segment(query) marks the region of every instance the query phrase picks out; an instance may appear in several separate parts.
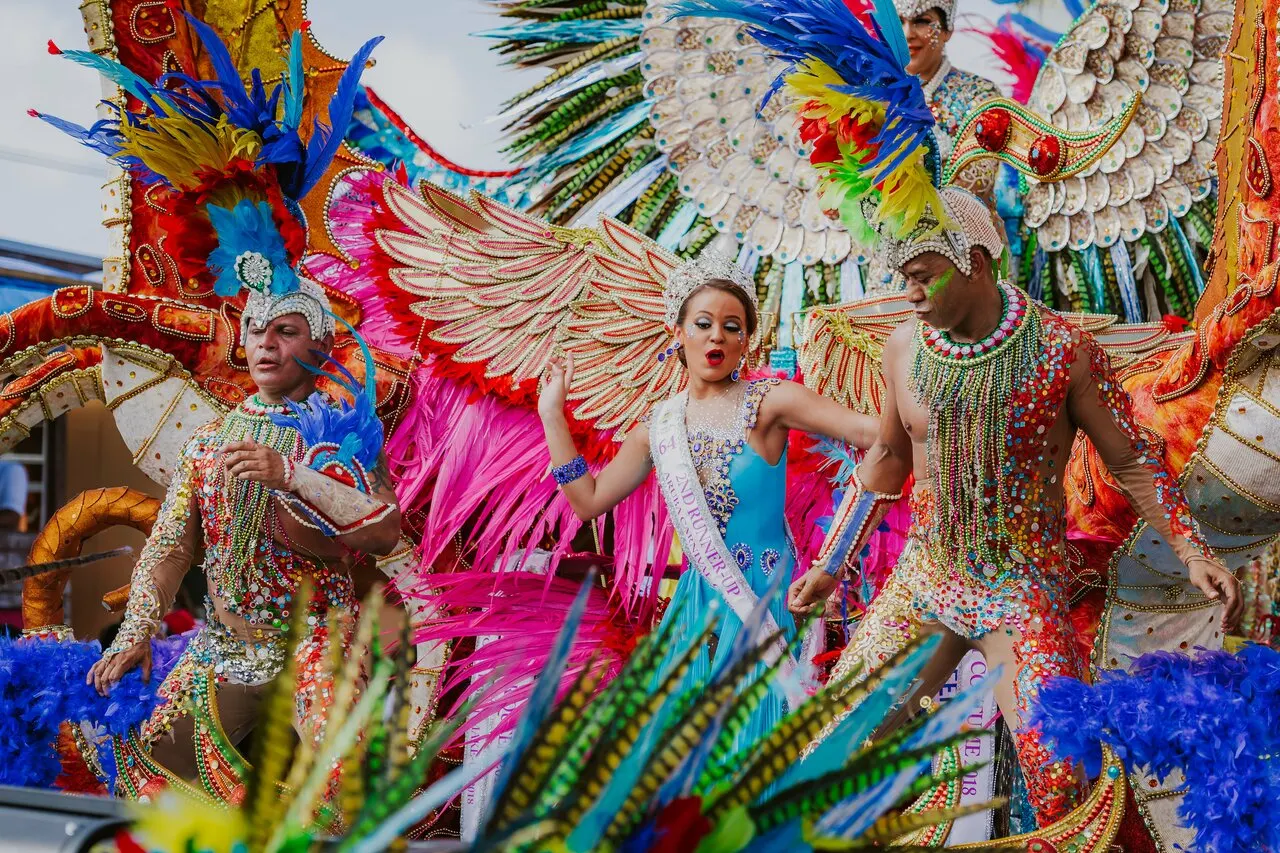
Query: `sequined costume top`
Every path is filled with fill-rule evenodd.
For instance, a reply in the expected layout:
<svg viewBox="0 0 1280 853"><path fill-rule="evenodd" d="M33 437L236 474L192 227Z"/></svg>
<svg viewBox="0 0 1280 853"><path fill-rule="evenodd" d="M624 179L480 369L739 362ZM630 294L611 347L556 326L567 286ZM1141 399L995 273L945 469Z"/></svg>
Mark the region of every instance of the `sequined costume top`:
<svg viewBox="0 0 1280 853"><path fill-rule="evenodd" d="M233 441L252 440L298 462L308 450L295 428L273 424L268 415L285 411L284 407L263 404L255 396L221 418L198 429L185 447L152 532L133 572L129 602L118 636L107 654L113 654L154 635L196 553L197 537L204 545L208 621L189 645L187 655L213 669L218 680L259 685L280 672L288 653L284 632L291 617L291 601L304 573L313 580L312 625L320 626L328 608L354 608L356 603L349 568L341 557L322 560L315 553L324 543L289 516L290 510L261 484L232 478L225 468L223 448Z"/></svg>
<svg viewBox="0 0 1280 853"><path fill-rule="evenodd" d="M1001 471L982 476L984 507L1003 507L1001 519L992 511L985 516L990 560L948 548L938 533L949 521L940 517L935 491L938 473L917 485L912 497L913 530L896 572L916 594L916 604L926 619L940 621L962 636L977 638L1005 623L1023 628L1031 619L1066 618L1070 596L1079 589L1066 552L1065 462L1078 428L1087 428L1073 419L1071 412L1087 412L1089 435L1144 517L1162 519L1191 548L1183 556L1210 553L1195 528L1184 496L1160 454L1142 437L1133 418L1130 399L1115 378L1107 357L1092 336L1042 308L1042 356L1030 365L1013 391ZM1073 367L1089 373L1079 400L1069 401Z"/></svg>

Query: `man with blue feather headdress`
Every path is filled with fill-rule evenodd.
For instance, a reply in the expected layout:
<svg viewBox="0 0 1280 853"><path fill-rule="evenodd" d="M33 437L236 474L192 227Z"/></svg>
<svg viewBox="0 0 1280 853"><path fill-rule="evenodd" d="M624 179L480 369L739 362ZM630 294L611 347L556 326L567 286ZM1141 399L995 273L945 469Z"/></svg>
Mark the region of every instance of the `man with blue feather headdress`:
<svg viewBox="0 0 1280 853"><path fill-rule="evenodd" d="M200 549L207 582L207 620L159 689L164 701L136 735L114 741L119 793L138 798L167 785L197 782L211 796L232 801L242 794L243 762L236 748L257 722L268 686L287 669L296 669L295 728L302 739L319 739L333 689L324 652L330 632L350 629L329 615L356 609L353 571L365 554L386 555L400 539L400 512L382 455L383 429L375 410L374 365L366 346L363 383L330 357L337 322L322 286L297 273L306 235L296 202L318 182L342 141L361 71L377 39L366 44L352 60L330 104L327 126L316 123L304 144L301 135L305 78L299 34L294 34L286 74L269 92L255 70L247 88L218 34L200 21L187 18L208 52L217 80L205 82L174 72L151 84L117 63L82 50L63 54L106 75L143 105L85 129L46 115L41 117L113 159L144 184L159 185L186 219L168 224L188 246L215 246L201 261L221 297L246 296L239 335L257 392L227 414L197 429L184 449L156 523L132 575L129 602L117 637L86 678L103 693L134 667L150 675L150 642ZM355 399L337 405L315 389L318 376L326 376ZM289 647L289 624L305 626L298 646ZM300 601L304 580L312 592Z"/></svg>

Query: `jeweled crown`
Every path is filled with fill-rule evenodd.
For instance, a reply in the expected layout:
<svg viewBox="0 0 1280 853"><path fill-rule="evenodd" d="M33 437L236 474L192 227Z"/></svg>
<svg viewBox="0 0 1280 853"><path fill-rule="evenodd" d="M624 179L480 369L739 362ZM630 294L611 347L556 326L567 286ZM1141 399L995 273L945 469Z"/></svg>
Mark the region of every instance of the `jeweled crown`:
<svg viewBox="0 0 1280 853"><path fill-rule="evenodd" d="M922 215L917 226L901 240L886 240L886 246L892 267L898 269L912 259L927 252L935 252L948 258L964 276L971 275L970 249L977 245L985 248L993 261L998 260L1004 251L1004 241L987 204L967 190L952 185L940 190L939 197L945 210L946 220L940 219L931 208Z"/></svg>
<svg viewBox="0 0 1280 853"><path fill-rule="evenodd" d="M699 287L713 280L725 280L742 292L758 318L759 310L754 281L741 267L727 257L714 252L705 252L698 257L682 263L668 277L664 293L665 312L664 319L668 328L675 329L680 309L694 291Z"/></svg>
<svg viewBox="0 0 1280 853"><path fill-rule="evenodd" d="M249 288L241 323L241 339L243 344L247 339L247 333L250 321L259 328L264 327L273 320L291 313L300 313L307 319L311 339L318 342L326 335L335 333L336 323L327 297L322 286L304 276L299 276L297 289L278 295Z"/></svg>
<svg viewBox="0 0 1280 853"><path fill-rule="evenodd" d="M955 0L894 0L894 6L900 18L908 22L931 9L938 9L942 11L944 18L944 28L948 30L954 29L955 23L954 16Z"/></svg>

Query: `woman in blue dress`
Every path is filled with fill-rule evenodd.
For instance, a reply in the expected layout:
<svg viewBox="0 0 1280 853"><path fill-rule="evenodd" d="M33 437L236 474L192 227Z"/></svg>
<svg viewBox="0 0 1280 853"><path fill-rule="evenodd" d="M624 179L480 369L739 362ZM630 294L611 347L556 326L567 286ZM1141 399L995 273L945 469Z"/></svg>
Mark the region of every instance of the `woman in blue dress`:
<svg viewBox="0 0 1280 853"><path fill-rule="evenodd" d="M664 619L677 619L667 658L679 656L699 635L711 606L718 609L713 641L698 652L687 678L704 680L724 661L745 619L780 571L789 583L796 560L784 514L787 442L790 429L820 434L866 449L875 441L877 419L855 413L799 384L774 379L742 380L750 340L760 322L753 281L734 263L711 254L678 266L664 288L666 321L674 336L668 355L679 358L687 370L686 390L657 405L649 420L629 434L613 461L593 477L575 446L563 409L575 370L571 359L553 361L538 403L557 482L577 515L587 521L608 512L656 471L666 504L688 562ZM800 688L800 678L782 678L792 695L771 695L739 737L745 743L772 727ZM794 639L796 626L782 595L772 601L761 631L764 636L781 629L787 640ZM782 663L799 676L808 670L808 651ZM786 654L784 642L776 645L772 656Z"/></svg>

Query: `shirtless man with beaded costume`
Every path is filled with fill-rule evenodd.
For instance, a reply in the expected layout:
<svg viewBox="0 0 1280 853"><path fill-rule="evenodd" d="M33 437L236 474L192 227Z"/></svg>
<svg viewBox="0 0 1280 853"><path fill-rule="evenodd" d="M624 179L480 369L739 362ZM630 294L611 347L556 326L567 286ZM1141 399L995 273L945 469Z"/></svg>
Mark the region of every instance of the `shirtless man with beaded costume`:
<svg viewBox="0 0 1280 853"><path fill-rule="evenodd" d="M1095 340L995 274L1003 243L986 206L970 192L952 186L939 194L953 227L938 229L936 217L888 250L903 273L917 320L895 329L884 350L882 366L886 389L878 439L858 468L817 561L788 591L791 610L802 615L832 593L850 555L856 555L913 473L916 483L911 498L914 519L905 550L883 591L872 603L836 667L837 676L860 666L870 672L924 631L945 635L914 696L932 696L970 646L981 650L991 668L1003 667L995 689L999 707L1014 735L1031 802L1041 826L1065 815L1076 796L1077 781L1070 765L1056 762L1025 720L1038 686L1053 675L1080 676L1085 673L1068 616L1064 471L1078 429L1090 439L1140 515L1169 541L1203 595L1224 602L1223 627L1238 619L1241 603L1235 578L1213 558L1196 531L1175 477L1135 430L1130 403Z"/></svg>
<svg viewBox="0 0 1280 853"><path fill-rule="evenodd" d="M358 461L316 462L336 444L309 443L288 418L331 404L315 393L316 376L309 370L333 346L334 322L321 287L302 278L300 289L279 296L250 292L241 329L250 372L259 392L223 417L199 429L183 450L180 466L133 573L129 603L118 637L87 677L102 692L134 666L149 675L153 637L202 541L208 586L207 619L159 690L169 701L155 711L139 737L117 745L123 795L137 796L176 778L199 781L208 794L235 798L234 747L254 726L267 685L282 671L292 650L297 664L300 688L295 701L295 728L302 737L319 737L329 688L320 678L329 610L355 611L352 573L360 553L383 555L393 551L400 536L400 512L381 456L368 472ZM285 645L293 598L304 576L314 585L306 635L295 651Z"/></svg>

